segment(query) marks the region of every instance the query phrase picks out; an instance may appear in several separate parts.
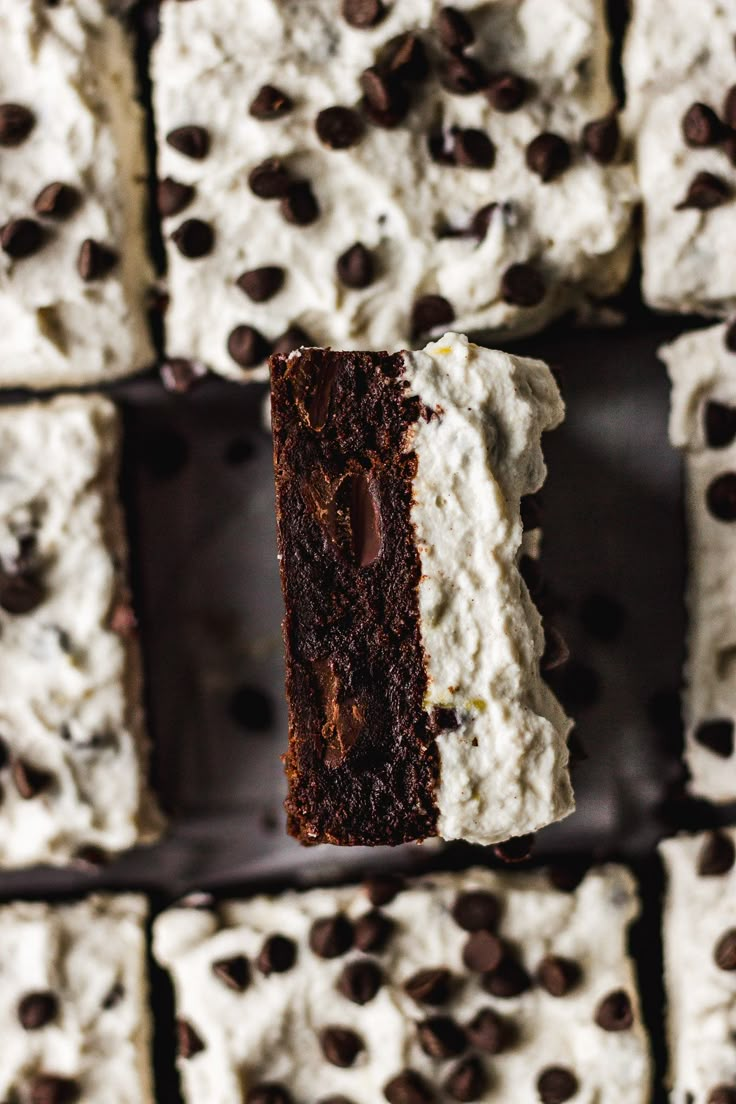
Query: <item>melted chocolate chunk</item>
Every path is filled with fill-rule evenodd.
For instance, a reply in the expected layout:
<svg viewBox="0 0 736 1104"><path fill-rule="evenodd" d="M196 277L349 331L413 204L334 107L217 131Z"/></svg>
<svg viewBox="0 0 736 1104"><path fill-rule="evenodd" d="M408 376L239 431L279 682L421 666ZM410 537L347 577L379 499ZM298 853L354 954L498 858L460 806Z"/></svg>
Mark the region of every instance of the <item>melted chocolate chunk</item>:
<svg viewBox="0 0 736 1104"><path fill-rule="evenodd" d="M320 1045L324 1056L329 1063L341 1068L349 1068L353 1066L359 1054L366 1048L359 1035L350 1029L343 1027L327 1027L320 1032Z"/></svg>
<svg viewBox="0 0 736 1104"><path fill-rule="evenodd" d="M204 127L193 125L186 125L170 131L166 136L166 142L176 151L189 158L202 161L208 155L210 147L210 137L208 132Z"/></svg>
<svg viewBox="0 0 736 1104"><path fill-rule="evenodd" d="M259 303L265 302L271 299L282 289L286 275L284 269L278 266L270 265L246 271L236 281L237 286L253 301Z"/></svg>
<svg viewBox="0 0 736 1104"><path fill-rule="evenodd" d="M546 183L555 180L560 176L570 167L572 159L570 147L566 140L557 134L550 132L545 132L536 136L528 145L526 151L526 163L528 168Z"/></svg>
<svg viewBox="0 0 736 1104"><path fill-rule="evenodd" d="M293 108L293 102L288 95L273 85L267 84L262 86L251 103L249 109L251 116L260 120L271 120L280 118L289 113Z"/></svg>
<svg viewBox="0 0 736 1104"><path fill-rule="evenodd" d="M604 1030L610 1032L618 1032L630 1029L634 1021L634 1014L630 996L623 990L614 990L602 999L597 1008L595 1015L595 1023Z"/></svg>
<svg viewBox="0 0 736 1104"><path fill-rule="evenodd" d="M697 874L702 877L711 877L722 876L731 871L736 859L736 850L730 837L721 831L713 831L705 839L699 853L697 863Z"/></svg>
<svg viewBox="0 0 736 1104"><path fill-rule="evenodd" d="M29 135L35 124L35 117L31 110L22 105L14 103L2 103L0 107L0 147L12 147L20 145Z"/></svg>
<svg viewBox="0 0 736 1104"><path fill-rule="evenodd" d="M35 198L33 206L36 213L43 217L63 220L73 214L80 204L81 198L79 191L70 185L62 182L52 182L44 187Z"/></svg>
<svg viewBox="0 0 736 1104"><path fill-rule="evenodd" d="M44 232L40 224L34 220L27 218L18 218L11 220L0 228L0 246L5 253L12 258L18 260L28 257L38 252L44 243Z"/></svg>
<svg viewBox="0 0 736 1104"><path fill-rule="evenodd" d="M163 218L174 216L184 210L193 200L195 193L194 187L177 181L171 177L167 177L158 182L156 192L158 211Z"/></svg>
<svg viewBox="0 0 736 1104"><path fill-rule="evenodd" d="M576 1077L571 1071L563 1067L547 1067L541 1072L537 1080L537 1091L542 1104L564 1104L578 1092L579 1085Z"/></svg>

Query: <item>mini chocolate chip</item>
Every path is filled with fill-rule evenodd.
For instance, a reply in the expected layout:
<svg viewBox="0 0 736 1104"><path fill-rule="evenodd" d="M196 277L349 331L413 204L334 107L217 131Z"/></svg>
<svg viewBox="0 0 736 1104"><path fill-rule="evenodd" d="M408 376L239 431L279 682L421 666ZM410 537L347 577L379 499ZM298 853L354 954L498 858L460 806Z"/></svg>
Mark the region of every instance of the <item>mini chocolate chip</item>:
<svg viewBox="0 0 736 1104"><path fill-rule="evenodd" d="M349 1068L353 1066L358 1055L366 1048L359 1035L350 1029L341 1027L327 1027L320 1032L320 1045L324 1056L331 1064L341 1068Z"/></svg>
<svg viewBox="0 0 736 1104"><path fill-rule="evenodd" d="M251 191L261 199L271 199L282 198L286 196L291 179L288 170L278 158L269 158L253 168L249 174L248 181Z"/></svg>
<svg viewBox="0 0 736 1104"><path fill-rule="evenodd" d="M389 917L377 910L372 910L359 918L355 924L355 947L364 952L373 952L382 950L385 946L395 927L394 923Z"/></svg>
<svg viewBox="0 0 736 1104"><path fill-rule="evenodd" d="M320 211L319 206L312 189L311 184L308 180L296 180L289 184L285 195L280 202L280 210L286 221L294 225L303 226L311 224L319 217Z"/></svg>
<svg viewBox="0 0 736 1104"><path fill-rule="evenodd" d="M373 906L379 907L389 904L406 887L405 879L395 875L380 875L367 878L363 884L363 889Z"/></svg>
<svg viewBox="0 0 736 1104"><path fill-rule="evenodd" d="M716 945L714 952L714 960L719 969L730 972L736 970L736 928L732 928L725 932L721 937Z"/></svg>
<svg viewBox="0 0 736 1104"><path fill-rule="evenodd" d="M102 1002L101 1006L104 1011L111 1011L119 1006L125 996L125 989L123 985L120 981L116 981L106 995Z"/></svg>
<svg viewBox="0 0 736 1104"><path fill-rule="evenodd" d="M181 254L188 259L197 259L207 255L212 251L214 244L214 232L210 224L196 218L184 220L171 235L171 238Z"/></svg>
<svg viewBox="0 0 736 1104"><path fill-rule="evenodd" d="M282 117L290 112L293 108L293 102L289 96L277 87L266 83L260 89L250 105L249 112L255 118L261 120L272 120Z"/></svg>
<svg viewBox="0 0 736 1104"><path fill-rule="evenodd" d="M433 1005L440 1005L446 1003L450 996L451 978L450 972L445 967L421 969L404 983L404 988L407 994L418 1003L423 1003Z"/></svg>
<svg viewBox="0 0 736 1104"><path fill-rule="evenodd" d="M527 167L545 183L549 182L559 177L571 166L571 155L570 146L564 138L552 132L543 132L535 137L527 146L525 156Z"/></svg>
<svg viewBox="0 0 736 1104"><path fill-rule="evenodd" d="M240 325L233 330L228 337L227 348L230 356L240 367L249 368L256 366L268 356L268 345L262 334L256 329L249 325Z"/></svg>
<svg viewBox="0 0 736 1104"><path fill-rule="evenodd" d="M11 764L11 774L17 790L21 798L25 800L31 800L50 788L54 780L52 774L39 768L35 767L21 759L15 758Z"/></svg>
<svg viewBox="0 0 736 1104"><path fill-rule="evenodd" d="M77 268L80 276L86 282L91 282L104 277L114 268L118 261L118 254L107 245L88 238L82 244L79 251L77 261Z"/></svg>
<svg viewBox="0 0 736 1104"><path fill-rule="evenodd" d="M337 261L336 268L338 277L345 286L352 289L362 289L367 287L374 281L374 261L373 254L360 242L356 242L340 255Z"/></svg>
<svg viewBox="0 0 736 1104"><path fill-rule="evenodd" d="M471 234L481 240L485 239L489 229L494 213L499 205L495 202L491 202L478 210L474 215L471 221L470 228Z"/></svg>
<svg viewBox="0 0 736 1104"><path fill-rule="evenodd" d="M618 150L620 139L620 130L616 114L613 112L603 117L589 122L584 126L582 134L582 143L585 150L596 162L602 165L610 165L614 160Z"/></svg>
<svg viewBox="0 0 736 1104"><path fill-rule="evenodd" d="M453 132L453 142L452 151L454 162L460 166L474 168L491 168L495 160L495 148L493 143L486 133L474 128L458 129Z"/></svg>
<svg viewBox="0 0 736 1104"><path fill-rule="evenodd" d="M373 27L381 21L386 15L386 8L382 0L343 0L342 7L343 18L352 26L361 29Z"/></svg>
<svg viewBox="0 0 736 1104"><path fill-rule="evenodd" d="M312 346L314 343L310 336L298 326L291 326L273 342L272 355L287 355L299 348Z"/></svg>
<svg viewBox="0 0 736 1104"><path fill-rule="evenodd" d="M736 521L736 473L729 472L716 477L709 485L706 492L706 501L708 509L712 516L718 520L726 522Z"/></svg>
<svg viewBox="0 0 736 1104"><path fill-rule="evenodd" d="M210 137L208 132L204 127L193 125L186 125L170 131L166 136L166 142L178 152L192 159L200 160L205 158L209 152L210 146Z"/></svg>
<svg viewBox="0 0 736 1104"><path fill-rule="evenodd" d="M537 269L528 263L515 263L508 267L502 275L501 284L501 297L509 305L527 308L535 307L543 301L546 293L545 283Z"/></svg>
<svg viewBox="0 0 736 1104"><path fill-rule="evenodd" d="M380 56L381 63L389 73L401 80L411 82L423 80L428 75L429 67L426 51L420 38L415 33L405 32L389 42Z"/></svg>
<svg viewBox="0 0 736 1104"><path fill-rule="evenodd" d="M504 953L502 943L498 937L487 931L476 931L471 934L464 946L462 956L464 965L470 970L481 973L493 970L499 965Z"/></svg>
<svg viewBox="0 0 736 1104"><path fill-rule="evenodd" d="M717 144L723 131L723 127L715 111L706 104L699 102L694 102L687 110L682 120L682 131L684 139L687 145L694 148L708 147Z"/></svg>
<svg viewBox="0 0 736 1104"><path fill-rule="evenodd" d="M284 973L291 969L296 961L297 951L296 944L289 938L280 934L274 934L266 939L260 951L256 960L257 969L267 977L274 973Z"/></svg>
<svg viewBox="0 0 736 1104"><path fill-rule="evenodd" d="M462 13L452 6L446 6L441 8L434 23L443 46L450 51L462 51L471 45L476 38L472 27L467 19Z"/></svg>
<svg viewBox="0 0 736 1104"><path fill-rule="evenodd" d="M594 593L587 596L583 601L580 608L580 618L583 626L590 635L599 640L607 642L613 640L620 635L625 623L626 617L625 609L618 600L607 595L599 593Z"/></svg>
<svg viewBox="0 0 736 1104"><path fill-rule="evenodd" d="M718 718L703 722L696 727L693 734L694 740L721 758L730 758L734 750L734 723L728 719Z"/></svg>
<svg viewBox="0 0 736 1104"><path fill-rule="evenodd" d="M722 141L721 148L728 159L731 165L736 166L736 129L728 132L726 136Z"/></svg>
<svg viewBox="0 0 736 1104"><path fill-rule="evenodd" d="M497 897L488 891L469 891L459 895L456 899L452 911L453 919L462 929L469 932L488 931L495 931L498 923L500 910Z"/></svg>
<svg viewBox="0 0 736 1104"><path fill-rule="evenodd" d="M354 929L350 921L341 913L334 916L320 919L314 922L310 931L309 944L312 951L321 958L329 959L341 956L352 948L354 941Z"/></svg>
<svg viewBox="0 0 736 1104"><path fill-rule="evenodd" d="M35 124L35 116L27 107L14 103L2 103L0 107L0 147L12 147L21 144L29 135Z"/></svg>
<svg viewBox="0 0 736 1104"><path fill-rule="evenodd" d="M283 268L274 265L270 265L246 271L236 281L236 285L254 302L261 303L269 300L280 291L283 286L285 278L285 272Z"/></svg>
<svg viewBox="0 0 736 1104"><path fill-rule="evenodd" d="M291 1094L283 1085L273 1082L263 1082L250 1089L246 1098L247 1104L293 1104L293 1099Z"/></svg>
<svg viewBox="0 0 736 1104"><path fill-rule="evenodd" d="M504 113L509 113L518 109L525 101L529 92L528 82L522 77L512 72L502 72L491 77L485 93L492 106L497 110Z"/></svg>
<svg viewBox="0 0 736 1104"><path fill-rule="evenodd" d="M564 1067L549 1067L541 1072L537 1080L537 1091L542 1104L563 1104L576 1094L578 1090L578 1081L574 1074Z"/></svg>
<svg viewBox="0 0 736 1104"><path fill-rule="evenodd" d="M444 1090L453 1100L464 1102L470 1102L479 1100L486 1090L488 1083L488 1078L483 1064L479 1058L474 1056L461 1060L450 1072L444 1082Z"/></svg>
<svg viewBox="0 0 736 1104"><path fill-rule="evenodd" d="M601 1000L595 1014L595 1023L604 1030L610 1032L618 1032L630 1029L634 1021L634 1013L629 995L623 990L614 990Z"/></svg>
<svg viewBox="0 0 736 1104"><path fill-rule="evenodd" d="M513 837L494 846L494 854L502 861L509 864L524 862L530 857L535 841L534 832L518 837Z"/></svg>
<svg viewBox="0 0 736 1104"><path fill-rule="evenodd" d="M388 1082L384 1088L384 1095L390 1104L433 1104L435 1097L431 1088L422 1076L414 1070L406 1069Z"/></svg>
<svg viewBox="0 0 736 1104"><path fill-rule="evenodd" d="M442 85L449 92L460 95L470 95L479 91L487 85L488 79L486 72L482 65L474 59L469 57L452 56L445 61L439 70L439 78Z"/></svg>
<svg viewBox="0 0 736 1104"><path fill-rule="evenodd" d="M156 192L158 209L161 216L165 218L178 214L186 208L193 200L195 193L195 187L177 181L171 177L166 177L158 182Z"/></svg>
<svg viewBox="0 0 736 1104"><path fill-rule="evenodd" d="M496 968L483 976L482 982L484 990L494 996L504 999L509 999L517 996L528 990L531 985L531 980L525 969L518 960L508 953Z"/></svg>
<svg viewBox="0 0 736 1104"><path fill-rule="evenodd" d="M73 1104L80 1099L81 1090L78 1082L69 1078L47 1074L41 1074L34 1077L30 1084L29 1104Z"/></svg>
<svg viewBox="0 0 736 1104"><path fill-rule="evenodd" d="M736 407L713 401L707 401L704 408L704 430L707 445L711 448L724 448L731 444L736 437Z"/></svg>
<svg viewBox="0 0 736 1104"><path fill-rule="evenodd" d="M187 1021L183 1019L178 1019L176 1024L178 1047L178 1055L182 1058L186 1060L190 1059L200 1052L204 1050L205 1044L191 1024Z"/></svg>
<svg viewBox="0 0 736 1104"><path fill-rule="evenodd" d="M370 960L359 960L347 964L338 979L337 988L342 995L354 1003L364 1005L372 1000L383 984L383 976L380 969L376 963Z"/></svg>
<svg viewBox="0 0 736 1104"><path fill-rule="evenodd" d="M247 958L243 954L229 958L216 961L212 964L212 972L226 987L236 992L244 992L250 984L250 965Z"/></svg>
<svg viewBox="0 0 736 1104"><path fill-rule="evenodd" d="M677 210L694 209L702 211L707 211L718 207L729 201L732 196L732 190L729 184L721 178L709 172L699 172L690 183L686 196L675 208Z"/></svg>
<svg viewBox="0 0 736 1104"><path fill-rule="evenodd" d="M46 594L45 589L39 579L29 571L6 571L0 568L0 606L5 612L15 615L23 615L33 611L45 600Z"/></svg>
<svg viewBox="0 0 736 1104"><path fill-rule="evenodd" d="M41 225L34 220L27 218L10 219L0 230L0 245L5 253L14 259L21 259L32 255L40 249L44 241L44 234Z"/></svg>
<svg viewBox="0 0 736 1104"><path fill-rule="evenodd" d="M376 110L382 113L391 111L395 104L397 95L401 95L401 86L394 74L382 72L376 65L363 71L360 78L360 83L367 103Z"/></svg>
<svg viewBox="0 0 736 1104"><path fill-rule="evenodd" d="M363 123L357 112L349 108L341 106L334 106L320 111L316 120L316 131L321 142L329 148L337 150L345 149L357 144L363 136Z"/></svg>
<svg viewBox="0 0 736 1104"><path fill-rule="evenodd" d="M579 982L581 975L580 966L574 961L557 955L547 955L540 963L536 972L536 978L539 984L552 996L558 998L566 996Z"/></svg>
<svg viewBox="0 0 736 1104"><path fill-rule="evenodd" d="M376 126L388 129L396 128L406 117L411 105L410 95L406 87L396 79L391 86L391 96L389 106L384 109L378 107L365 96L363 103L363 109L370 122Z"/></svg>
<svg viewBox="0 0 736 1104"><path fill-rule="evenodd" d="M466 1049L467 1043L464 1031L452 1018L444 1016L435 1016L420 1022L417 1026L418 1037L421 1048L429 1056L436 1059L445 1059L458 1056Z"/></svg>
<svg viewBox="0 0 736 1104"><path fill-rule="evenodd" d="M732 869L736 860L736 850L730 837L721 831L713 831L706 838L700 850L697 861L697 872L699 876L704 877L722 876Z"/></svg>
<svg viewBox="0 0 736 1104"><path fill-rule="evenodd" d="M487 1007L479 1010L467 1026L466 1031L471 1044L478 1049L491 1055L495 1055L499 1053L507 1046L511 1032L508 1024L492 1009Z"/></svg>
<svg viewBox="0 0 736 1104"><path fill-rule="evenodd" d="M69 217L79 206L81 198L77 189L63 182L52 182L44 187L35 198L33 205L35 212L43 217L63 219Z"/></svg>
<svg viewBox="0 0 736 1104"><path fill-rule="evenodd" d="M187 393L196 384L207 376L207 370L201 362L182 358L169 358L160 365L160 377L166 390L175 393Z"/></svg>
<svg viewBox="0 0 736 1104"><path fill-rule="evenodd" d="M454 309L447 299L440 295L434 294L428 294L416 299L412 308L411 321L411 331L413 338L451 324L455 317Z"/></svg>
<svg viewBox="0 0 736 1104"><path fill-rule="evenodd" d="M709 1094L707 1099L706 1104L736 1104L736 1086L720 1085L712 1089Z"/></svg>
<svg viewBox="0 0 736 1104"><path fill-rule="evenodd" d="M19 1003L17 1013L20 1024L26 1031L34 1031L43 1028L55 1019L58 1013L58 1000L54 993L46 990L30 993L23 997Z"/></svg>

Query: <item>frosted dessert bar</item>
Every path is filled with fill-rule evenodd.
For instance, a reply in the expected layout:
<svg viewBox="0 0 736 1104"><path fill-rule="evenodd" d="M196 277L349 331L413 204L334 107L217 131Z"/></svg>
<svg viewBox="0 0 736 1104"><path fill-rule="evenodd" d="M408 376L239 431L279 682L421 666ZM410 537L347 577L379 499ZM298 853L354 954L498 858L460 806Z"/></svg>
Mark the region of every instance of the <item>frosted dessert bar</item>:
<svg viewBox="0 0 736 1104"><path fill-rule="evenodd" d="M570 724L539 671L545 642L541 620L518 568L522 541L521 498L538 490L546 474L540 443L541 433L562 421L563 405L551 374L543 363L481 348L449 333L420 353L343 353L307 348L272 360L272 401L279 551L286 612L284 626L290 723L287 759L289 831L304 842L389 844L432 836L492 843L529 833L573 811L566 740Z"/></svg>
<svg viewBox="0 0 736 1104"><path fill-rule="evenodd" d="M203 362L216 371L240 379L262 374L266 355L308 344L395 350L452 326L461 331L531 332L570 309L587 313L591 303L620 289L629 271L635 187L632 168L621 161L613 95L607 80L608 39L603 0L497 0L493 4L463 0L450 9L434 0L409 0L388 4L359 0L194 0L163 4L153 70L159 153L159 201L169 258L168 354Z"/></svg>
<svg viewBox="0 0 736 1104"><path fill-rule="evenodd" d="M152 363L154 356L147 327L146 300L152 277L145 250L144 223L146 167L143 148L143 116L137 102L131 43L105 0L66 0L62 3L5 0L0 6L0 33L4 54L0 75L0 332L3 336L0 386L44 388L101 382L132 373Z"/></svg>
<svg viewBox="0 0 736 1104"><path fill-rule="evenodd" d="M671 1104L731 1104L736 1098L733 1027L736 1014L736 874L734 867L736 832L732 829L721 829L715 832L666 840L660 847L667 873L668 885L664 916L665 981L667 985Z"/></svg>
<svg viewBox="0 0 736 1104"><path fill-rule="evenodd" d="M149 1048L149 1023L144 930L148 908L144 899L135 895L111 896L97 895L75 904L53 906L41 903L17 902L0 907L0 1025L4 1055L0 1064L0 1096L4 1101L37 1104L110 1104L153 1104Z"/></svg>
<svg viewBox="0 0 736 1104"><path fill-rule="evenodd" d="M694 793L720 803L736 799L736 758L734 754L734 724L736 720L736 590L733 579L736 566L736 328L721 325L687 334L660 351L672 379L671 440L683 453L685 468L685 488L689 538L689 581L688 590L689 636L684 713L686 732L686 755Z"/></svg>
<svg viewBox="0 0 736 1104"><path fill-rule="evenodd" d="M655 308L723 316L736 307L736 270L731 250L723 246L736 235L736 74L734 70L734 36L736 32L736 7L720 0L680 0L667 4L665 19L660 0L633 0L631 23L623 62L627 84L627 125L633 139L644 213L643 256L643 296Z"/></svg>
<svg viewBox="0 0 736 1104"><path fill-rule="evenodd" d="M0 793L0 866L10 867L84 859L124 849L156 835L160 821L147 787L147 747L143 731L139 661L125 573L126 552L122 515L117 501L118 419L113 405L103 398L65 396L46 404L6 407L0 410Z"/></svg>
<svg viewBox="0 0 736 1104"><path fill-rule="evenodd" d="M383 877L358 888L337 888L223 903L209 910L176 908L160 916L154 927L154 953L173 976L179 1020L179 1065L186 1102L300 1104L315 1101L350 1101L354 1104L431 1104L436 1101L478 1101L487 1104L563 1104L568 1100L595 1100L601 1104L643 1104L650 1099L648 1044L641 1020L632 965L627 955L627 929L638 910L633 880L624 868L611 866L592 871L574 892L557 891L544 875L500 875L484 869L429 877L407 884Z"/></svg>

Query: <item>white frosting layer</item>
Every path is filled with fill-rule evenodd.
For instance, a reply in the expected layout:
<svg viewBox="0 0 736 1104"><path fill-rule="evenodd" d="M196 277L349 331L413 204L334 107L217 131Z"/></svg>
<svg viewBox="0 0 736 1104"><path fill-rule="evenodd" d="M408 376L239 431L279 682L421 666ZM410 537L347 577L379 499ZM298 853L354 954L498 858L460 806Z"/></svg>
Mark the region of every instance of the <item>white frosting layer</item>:
<svg viewBox="0 0 736 1104"><path fill-rule="evenodd" d="M689 536L689 575L688 590L689 632L684 709L686 728L686 754L694 792L715 801L736 800L736 756L725 759L693 738L698 725L715 719L736 721L736 585L733 574L736 563L736 529L734 524L716 519L706 507L707 489L713 480L724 473L736 471L736 441L724 448L708 448L703 425L705 403L711 399L736 408L736 356L725 347L725 324L686 334L660 351L673 383L670 435L673 444L683 451Z"/></svg>
<svg viewBox="0 0 736 1104"><path fill-rule="evenodd" d="M439 735L440 776L437 794L439 835L487 844L531 832L570 813L575 808L568 774L566 738L571 725L538 671L545 641L541 621L517 568L522 538L519 499L540 489L546 474L541 448L541 433L560 424L565 410L551 373L544 363L481 348L459 335L448 334L421 352L406 354L406 379L425 405L440 415L417 423L411 444L418 458L412 513L422 564L420 592L421 634L430 677L427 705L455 708L461 727Z"/></svg>
<svg viewBox="0 0 736 1104"><path fill-rule="evenodd" d="M532 331L567 310L617 290L626 278L631 254L629 227L635 190L630 166L602 167L581 151L579 137L583 124L608 112L613 99L606 79L607 41L602 0L495 0L491 3L461 0L455 5L470 17L478 40L472 52L493 71L512 69L534 82L536 93L511 115L494 111L483 95L457 96L444 91L435 76L413 88L413 108L405 121L392 130L369 125L361 143L344 152L325 149L316 136L314 122L321 108L359 104L359 78L383 45L407 29L420 31L436 64L439 58L436 36L429 30L441 6L439 0L401 0L373 30L352 29L339 15L336 0L199 0L162 5L162 33L154 55L155 103L159 141L159 175L195 185L196 197L186 210L166 223L167 235L187 217L210 221L217 237L212 254L189 261L169 241L168 353L202 359L218 372L241 379L244 373L227 354L227 336L240 323L255 326L271 341L296 322L319 344L348 348L401 348L411 339L409 319L415 298L437 292L453 304L457 330ZM273 155L283 158L295 175L310 178L323 214L311 227L294 227L283 221L277 202L256 199L246 181L251 168ZM488 132L497 150L492 170L438 166L427 154L427 135L437 127L476 127ZM545 129L558 132L574 145L572 169L546 185L525 166L526 145ZM532 309L512 307L500 298L500 278L510 264L529 261L538 265L549 286L544 302ZM346 290L335 277L335 259L357 240L376 253L378 276L366 290ZM288 272L283 289L265 304L252 303L234 283L244 271L276 263ZM211 152L202 162L189 159L166 144L165 134L188 123L206 127L211 137ZM257 121L247 109L262 84L275 84L294 100L294 111L275 121ZM477 211L492 201L500 204L485 238L437 236L441 228L465 229Z"/></svg>
<svg viewBox="0 0 736 1104"><path fill-rule="evenodd" d="M0 386L46 387L83 384L115 378L143 368L154 359L146 321L146 297L153 276L146 256L143 225L146 169L142 140L142 113L137 104L131 47L119 22L108 14L105 0L66 0L55 7L40 0L11 1L0 6L0 32L4 53L0 74L0 103L13 102L29 108L37 120L27 139L17 146L3 149L0 182L0 225L12 218L37 218L32 203L45 185L58 181L75 187L82 195L78 209L67 219L40 218L48 240L36 254L15 261L0 249L0 331L3 335ZM79 249L85 239L92 239L120 253L117 265L105 277L85 283L76 268Z"/></svg>
<svg viewBox="0 0 736 1104"><path fill-rule="evenodd" d="M710 211L676 210L695 175L707 171L725 180L736 193L736 168L721 147L691 149L684 142L681 127L683 115L694 102L704 102L720 115L727 92L735 81L733 40L736 33L736 7L721 0L670 0L664 13L660 0L634 0L624 60L627 89L628 128L635 142L638 176L644 203L643 289L646 300L653 306L664 309L722 315L736 307L736 267L732 251L723 245L736 237L736 200Z"/></svg>
<svg viewBox="0 0 736 1104"><path fill-rule="evenodd" d="M0 1069L0 1095L3 1100L29 1100L28 1091L35 1076L51 1075L76 1081L85 1104L152 1104L153 1096L149 1051L149 1024L144 927L148 911L145 899L133 895L109 896L97 895L77 904L52 907L41 903L19 902L0 907L0 1030L4 1044ZM18 1003L30 993L53 993L58 1002L58 1012L49 1024L36 1030L24 1030L18 1018Z"/></svg>
<svg viewBox="0 0 736 1104"><path fill-rule="evenodd" d="M28 541L33 572L45 589L45 599L31 612L16 614L0 608L0 732L8 753L0 769L3 798L0 804L0 867L68 861L80 847L92 845L111 851L124 850L160 827L146 783L146 746L144 741L137 651L133 640L110 628L117 605L126 602L124 530L117 499L118 420L114 406L103 398L66 396L47 404L7 407L0 412L0 568L11 573ZM52 777L36 796L24 798L11 776L11 764L16 758Z"/></svg>
<svg viewBox="0 0 736 1104"><path fill-rule="evenodd" d="M186 1101L234 1104L260 1081L279 1081L291 1091L295 1104L311 1104L340 1093L355 1104L378 1104L387 1081L407 1067L417 1071L432 1085L440 1086L457 1061L430 1059L417 1044L416 1023L431 1015L448 1015L464 1026L482 1008L492 1008L517 1028L517 1040L496 1057L480 1056L490 1084L478 1099L483 1104L540 1104L535 1084L542 1068L559 1064L573 1071L581 1087L574 1100L593 1104L642 1104L649 1099L648 1043L639 1020L633 968L626 952L627 928L637 911L634 883L624 868L610 866L591 872L573 895L551 890L544 875L503 875L479 868L464 873L438 875L418 880L381 910L396 925L383 951L374 956L384 973L384 984L366 1005L354 1004L335 989L346 962L366 957L353 952L327 961L309 950L308 937L313 920L340 912L355 920L371 908L362 891L348 887L221 904L217 912L173 909L159 917L154 928L154 953L173 975L179 1015L193 1026L205 1046L197 1055L179 1062ZM462 954L468 935L454 922L450 911L459 892L485 890L497 895L501 909L500 934L514 945L528 971L533 972L545 955L553 953L574 959L582 969L581 981L566 997L554 998L538 985L510 1000L489 996L463 965ZM212 972L212 962L239 954L255 960L267 935L282 933L297 943L297 963L289 972L264 977L254 966L250 985L242 994L228 990ZM438 1008L418 1005L404 992L403 983L421 969L445 966L458 978L450 1002ZM340 1069L324 1060L316 1034L327 1025L347 1026L360 1035L366 1047L352 1068ZM617 988L630 994L636 1015L633 1028L617 1032L603 1031L594 1020L601 999Z"/></svg>
<svg viewBox="0 0 736 1104"><path fill-rule="evenodd" d="M733 868L724 875L701 876L698 872L698 859L708 839L707 835L677 837L663 842L661 851L668 875L668 889L664 918L665 976L667 986L671 1097L672 1104L708 1104L710 1092L719 1085L736 1086L733 1033L736 1023L736 974L718 968L714 960L714 950L722 935L733 927L736 914L736 872ZM734 844L736 840L736 830L731 829L722 831Z"/></svg>

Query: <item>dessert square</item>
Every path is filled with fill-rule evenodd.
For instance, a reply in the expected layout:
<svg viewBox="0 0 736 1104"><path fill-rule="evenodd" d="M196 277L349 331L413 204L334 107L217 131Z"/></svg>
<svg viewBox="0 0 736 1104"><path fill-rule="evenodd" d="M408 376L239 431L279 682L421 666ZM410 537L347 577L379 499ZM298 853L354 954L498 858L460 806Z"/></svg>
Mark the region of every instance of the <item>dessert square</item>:
<svg viewBox="0 0 736 1104"><path fill-rule="evenodd" d="M736 719L736 599L733 578L736 555L736 329L720 325L684 335L660 351L672 379L671 440L683 452L689 549L688 611L689 629L684 712L686 735L686 758L695 794L722 803L736 799L736 760L734 756L734 723Z"/></svg>
<svg viewBox="0 0 736 1104"><path fill-rule="evenodd" d="M234 379L262 375L265 357L306 344L394 350L452 325L460 331L531 332L570 309L587 314L595 301L618 290L627 278L632 250L630 227L635 191L632 168L621 163L613 96L607 80L608 39L602 0L579 0L574 5L543 0L462 0L450 10L435 0L369 3L328 0L200 0L161 5L162 28L152 67L159 148L159 200L169 258L168 355L194 359Z"/></svg>
<svg viewBox="0 0 736 1104"><path fill-rule="evenodd" d="M668 886L664 915L665 978L667 990L670 1069L669 1074L671 1104L728 1104L736 1099L736 1074L733 1033L736 1010L736 875L734 868L736 833L732 828L671 839L661 844L661 852L667 874Z"/></svg>
<svg viewBox="0 0 736 1104"><path fill-rule="evenodd" d="M659 0L634 0L624 59L627 88L627 125L632 137L644 212L643 257L643 294L649 305L662 309L724 316L736 306L736 288L731 251L723 246L736 235L736 91L733 42L736 31L736 8L719 0L704 0L694 5L685 0L668 4L665 19Z"/></svg>
<svg viewBox="0 0 736 1104"><path fill-rule="evenodd" d="M62 3L11 2L0 9L0 32L5 54L0 73L0 330L3 335L0 386L42 388L97 383L129 374L152 364L154 356L147 325L147 297L153 276L146 255L144 224L147 167L143 147L143 114L138 104L131 43L106 0L66 0Z"/></svg>
<svg viewBox="0 0 736 1104"><path fill-rule="evenodd" d="M603 1104L646 1104L650 1087L648 1045L640 1015L633 968L627 953L627 929L638 910L633 879L622 867L609 866L592 871L572 893L556 889L546 875L499 874L483 869L427 877L407 884L385 876L358 888L336 888L227 902L205 909L172 908L157 919L154 931L154 954L173 976L179 1022L179 1068L186 1102L306 1104L340 1100L360 1104L430 1104L439 1100L560 1104L568 1100L595 1100Z"/></svg>
<svg viewBox="0 0 736 1104"><path fill-rule="evenodd" d="M521 502L540 488L546 474L539 438L562 420L564 408L551 373L543 363L481 348L449 333L420 353L341 353L312 348L272 359L272 402L279 553L286 612L284 624L289 707L288 812L290 832L305 843L390 844L437 835L487 844L526 834L570 813L574 804L568 773L568 719L539 672L546 641L542 623L519 567L522 548Z"/></svg>
<svg viewBox="0 0 736 1104"><path fill-rule="evenodd" d="M149 1051L149 1025L145 934L147 903L142 897L95 895L79 903L59 905L17 902L0 907L0 1017L3 1039L3 1058L0 1064L0 1094L3 1100L50 1104L72 1104L77 1100L90 1104L154 1104Z"/></svg>
<svg viewBox="0 0 736 1104"><path fill-rule="evenodd" d="M96 861L101 852L116 852L157 835L161 821L147 785L147 747L143 726L140 667L133 614L126 582L126 548L122 514L117 499L119 428L115 406L101 397L64 396L49 402L0 409L0 817L0 866L10 867L81 860Z"/></svg>

